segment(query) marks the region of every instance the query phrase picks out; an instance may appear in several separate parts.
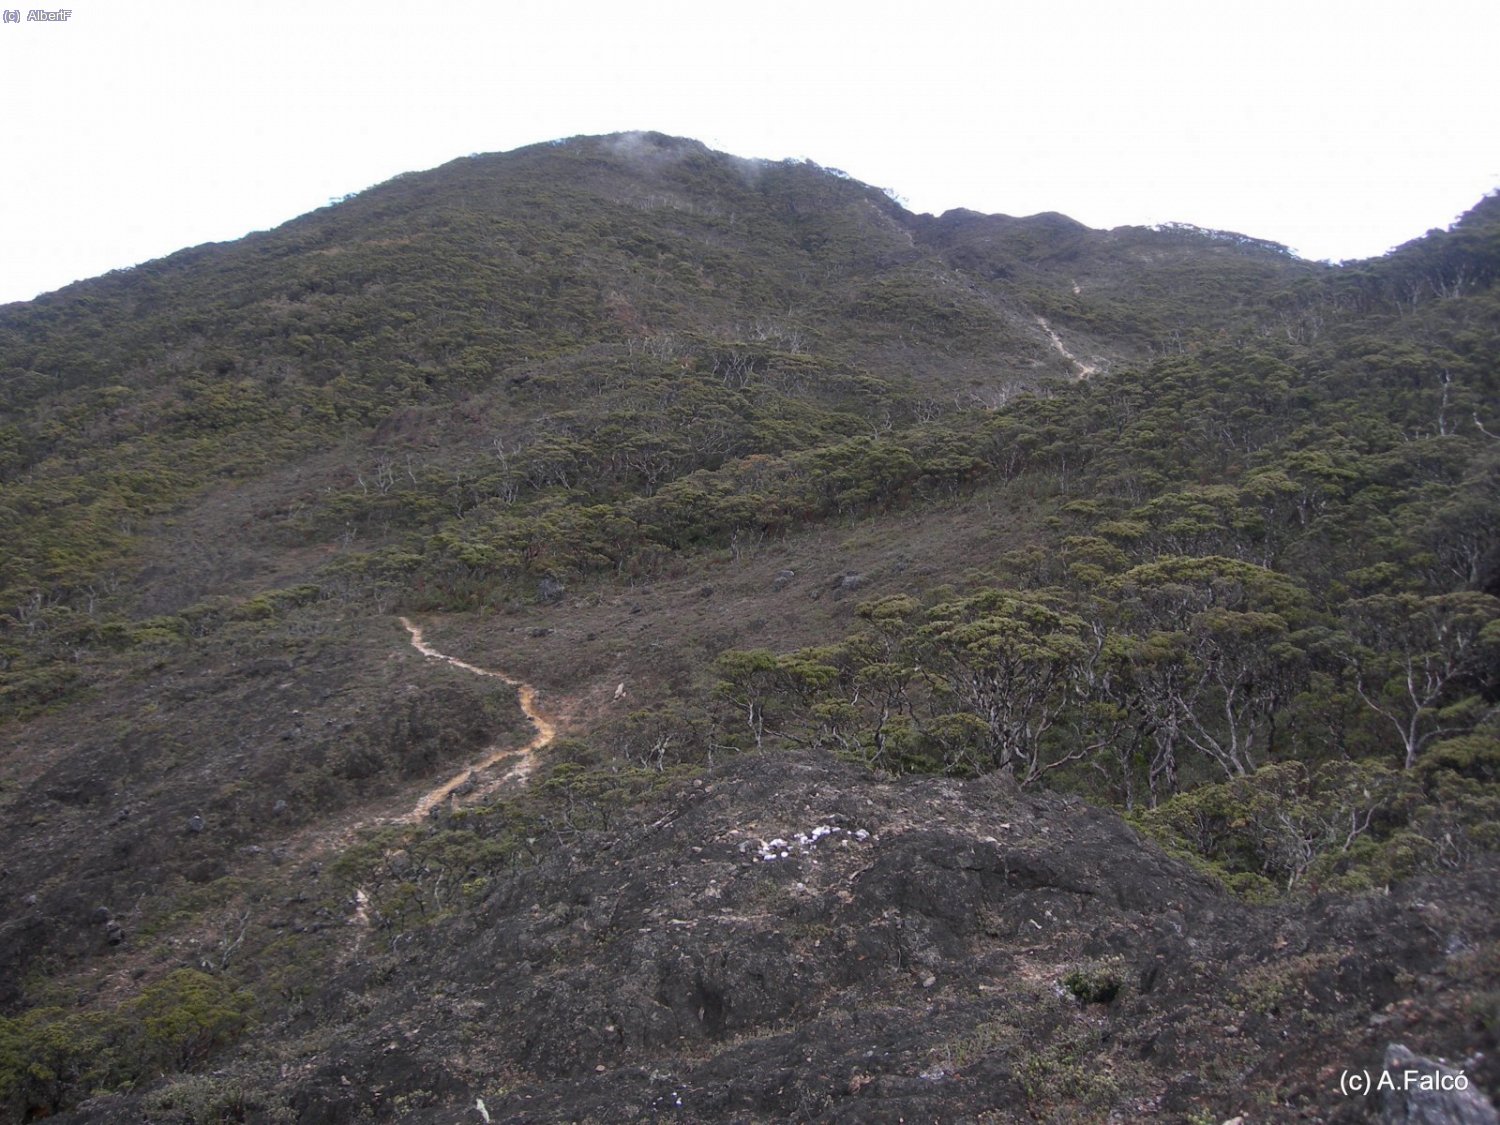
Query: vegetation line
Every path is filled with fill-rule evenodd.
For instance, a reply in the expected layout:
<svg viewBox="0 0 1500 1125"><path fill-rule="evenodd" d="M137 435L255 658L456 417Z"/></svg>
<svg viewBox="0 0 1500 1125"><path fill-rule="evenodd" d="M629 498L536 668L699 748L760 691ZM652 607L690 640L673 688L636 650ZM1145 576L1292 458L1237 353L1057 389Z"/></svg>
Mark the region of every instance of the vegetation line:
<svg viewBox="0 0 1500 1125"><path fill-rule="evenodd" d="M427 816L429 812L475 778L476 774L510 758L518 759L504 777L524 781L534 769L534 753L549 744L556 737L556 726L535 707L536 688L498 671L485 669L440 652L424 641L422 628L404 617L399 619L409 633L412 646L423 655L443 661L477 675L498 679L517 688L519 706L537 731L531 741L521 748L490 746L483 758L423 796L406 818L410 822L418 822Z"/></svg>

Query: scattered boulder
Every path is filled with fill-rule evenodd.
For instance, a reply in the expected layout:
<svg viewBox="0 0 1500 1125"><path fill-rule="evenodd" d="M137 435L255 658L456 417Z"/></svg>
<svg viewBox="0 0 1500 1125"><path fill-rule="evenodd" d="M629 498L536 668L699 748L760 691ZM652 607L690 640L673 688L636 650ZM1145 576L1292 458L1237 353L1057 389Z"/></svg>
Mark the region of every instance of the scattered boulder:
<svg viewBox="0 0 1500 1125"><path fill-rule="evenodd" d="M186 824L186 829L188 833L193 834L203 833L206 824L201 816L196 814L189 818Z"/></svg>
<svg viewBox="0 0 1500 1125"><path fill-rule="evenodd" d="M185 867L182 871L182 875L189 883L200 884L206 884L223 877L229 872L225 863L220 859L205 859Z"/></svg>
<svg viewBox="0 0 1500 1125"><path fill-rule="evenodd" d="M784 569L777 572L772 584L772 589L778 592L784 589L795 580L796 572L790 569Z"/></svg>
<svg viewBox="0 0 1500 1125"><path fill-rule="evenodd" d="M125 941L125 932L121 923L112 916L112 912L106 906L99 906L90 914L90 921L94 924L104 926L105 940L111 946L118 946Z"/></svg>

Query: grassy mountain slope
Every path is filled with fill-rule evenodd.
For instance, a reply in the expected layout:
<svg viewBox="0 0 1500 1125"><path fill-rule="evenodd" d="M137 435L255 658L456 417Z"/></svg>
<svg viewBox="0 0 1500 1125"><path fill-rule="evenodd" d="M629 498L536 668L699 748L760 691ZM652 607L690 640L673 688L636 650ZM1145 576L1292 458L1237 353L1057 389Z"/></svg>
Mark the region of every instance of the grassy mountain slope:
<svg viewBox="0 0 1500 1125"><path fill-rule="evenodd" d="M80 1120L448 1120L483 1096L496 1120L652 1118L671 1102L696 1119L1097 1118L1102 1114L1355 1115L1321 1071L1378 1056L1393 1025L1427 1053L1495 1055L1492 894L1500 733L1493 668L1500 639L1500 310L1497 200L1378 261L1328 267L1243 236L1185 228L1091 231L1061 216L910 215L880 192L816 165L749 162L655 134L576 139L408 175L260 235L184 253L0 310L0 798L1 802L0 1116L72 1110ZM417 618L438 650L528 681L562 730L527 786L501 785L418 825L402 820L420 796L493 746L527 741L514 691L414 652L396 614ZM822 836L776 867L762 852L820 824L868 837L823 863ZM1243 1059L1203 1050L1225 1024L1240 1029ZM1020 974L1023 999L989 995Z"/></svg>

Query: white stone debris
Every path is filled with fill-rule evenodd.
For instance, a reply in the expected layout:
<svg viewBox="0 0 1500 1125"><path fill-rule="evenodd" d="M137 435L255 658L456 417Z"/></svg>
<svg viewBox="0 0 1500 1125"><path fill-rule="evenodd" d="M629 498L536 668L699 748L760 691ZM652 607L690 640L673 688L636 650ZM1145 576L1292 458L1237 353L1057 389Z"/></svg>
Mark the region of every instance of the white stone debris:
<svg viewBox="0 0 1500 1125"><path fill-rule="evenodd" d="M871 834L862 828L848 834L842 827L830 825L818 825L808 831L795 833L790 840L779 837L766 841L758 841L759 851L756 859L763 863L791 858L794 852L803 855L810 854L819 842L829 837L840 836L840 843L846 845L851 840L863 842L871 838Z"/></svg>

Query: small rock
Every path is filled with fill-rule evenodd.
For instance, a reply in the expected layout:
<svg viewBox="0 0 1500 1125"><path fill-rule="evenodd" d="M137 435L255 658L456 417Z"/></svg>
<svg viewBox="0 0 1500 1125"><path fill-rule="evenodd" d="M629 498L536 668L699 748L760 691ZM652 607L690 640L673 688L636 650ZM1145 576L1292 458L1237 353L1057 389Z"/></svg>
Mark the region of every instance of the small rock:
<svg viewBox="0 0 1500 1125"><path fill-rule="evenodd" d="M528 630L528 636L535 638L541 638L549 635L554 631L550 628L546 627L533 627Z"/></svg>
<svg viewBox="0 0 1500 1125"><path fill-rule="evenodd" d="M201 815L194 814L187 822L186 828L189 833L200 833L204 831L205 823Z"/></svg>
<svg viewBox="0 0 1500 1125"><path fill-rule="evenodd" d="M109 922L113 916L111 912L106 906L99 906L91 913L91 922L94 924L103 924Z"/></svg>
<svg viewBox="0 0 1500 1125"><path fill-rule="evenodd" d="M794 570L788 569L783 569L777 573L772 583L773 590L780 591L788 585L794 580L796 575Z"/></svg>

